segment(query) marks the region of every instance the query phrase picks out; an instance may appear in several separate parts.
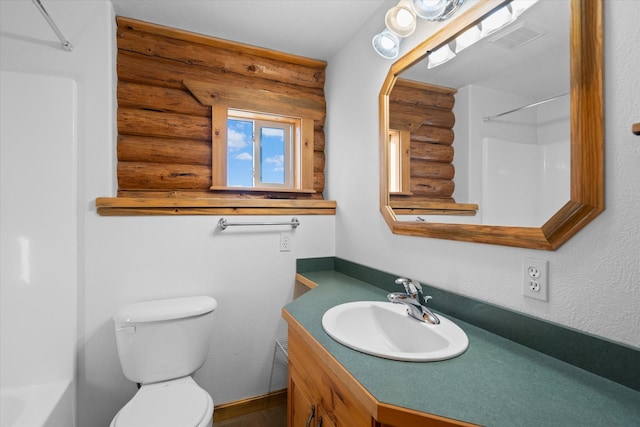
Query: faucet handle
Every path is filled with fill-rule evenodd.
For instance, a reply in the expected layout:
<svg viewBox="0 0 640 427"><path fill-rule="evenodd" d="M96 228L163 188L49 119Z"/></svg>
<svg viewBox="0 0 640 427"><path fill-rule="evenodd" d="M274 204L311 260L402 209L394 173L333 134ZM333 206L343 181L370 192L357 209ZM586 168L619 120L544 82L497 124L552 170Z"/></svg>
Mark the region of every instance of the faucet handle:
<svg viewBox="0 0 640 427"><path fill-rule="evenodd" d="M414 298L415 298L418 293L422 293L422 288L419 282L412 279L406 278L396 278L395 283L399 285L403 285L407 294Z"/></svg>

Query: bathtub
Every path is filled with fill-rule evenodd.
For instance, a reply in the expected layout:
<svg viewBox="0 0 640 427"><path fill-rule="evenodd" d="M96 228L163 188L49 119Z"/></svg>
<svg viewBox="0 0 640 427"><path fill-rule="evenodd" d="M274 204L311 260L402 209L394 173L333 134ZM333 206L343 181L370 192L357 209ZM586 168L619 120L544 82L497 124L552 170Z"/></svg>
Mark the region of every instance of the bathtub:
<svg viewBox="0 0 640 427"><path fill-rule="evenodd" d="M0 427L66 427L74 425L75 416L73 382L63 380L40 385L4 389L0 390Z"/></svg>

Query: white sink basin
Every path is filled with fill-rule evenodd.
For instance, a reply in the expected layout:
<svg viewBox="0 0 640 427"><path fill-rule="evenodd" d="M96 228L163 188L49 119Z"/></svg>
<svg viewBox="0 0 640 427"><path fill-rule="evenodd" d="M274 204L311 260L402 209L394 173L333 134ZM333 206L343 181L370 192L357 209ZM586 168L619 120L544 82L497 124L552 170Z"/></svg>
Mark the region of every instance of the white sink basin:
<svg viewBox="0 0 640 427"><path fill-rule="evenodd" d="M456 357L468 348L468 338L464 331L453 322L439 314L440 324L436 325L419 321L406 315L406 306L389 302L367 301L359 301L338 305L326 311L322 319L322 325L326 333L335 340L344 345L367 354L389 359L407 361L438 361Z"/></svg>

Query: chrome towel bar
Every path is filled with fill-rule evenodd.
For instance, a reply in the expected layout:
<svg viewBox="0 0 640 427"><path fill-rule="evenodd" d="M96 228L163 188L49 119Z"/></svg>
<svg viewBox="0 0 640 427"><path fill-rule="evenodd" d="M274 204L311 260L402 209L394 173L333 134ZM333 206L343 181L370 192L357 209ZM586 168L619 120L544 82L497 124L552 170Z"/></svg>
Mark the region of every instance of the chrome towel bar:
<svg viewBox="0 0 640 427"><path fill-rule="evenodd" d="M289 225L292 229L296 229L300 225L300 221L295 217L293 217L290 222L252 222L236 223L232 223L228 222L225 218L221 218L218 222L218 226L221 230L225 230L227 227L234 226L249 226L264 225L268 226L275 225Z"/></svg>

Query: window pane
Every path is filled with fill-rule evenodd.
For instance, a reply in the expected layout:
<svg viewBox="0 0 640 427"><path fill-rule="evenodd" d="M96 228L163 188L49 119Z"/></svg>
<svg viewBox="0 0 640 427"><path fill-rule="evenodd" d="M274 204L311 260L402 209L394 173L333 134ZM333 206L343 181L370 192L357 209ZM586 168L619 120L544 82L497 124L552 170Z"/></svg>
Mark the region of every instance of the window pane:
<svg viewBox="0 0 640 427"><path fill-rule="evenodd" d="M284 129L280 128L262 127L260 129L261 142L260 151L261 155L260 164L261 175L260 179L262 183L281 184L285 184L285 136Z"/></svg>
<svg viewBox="0 0 640 427"><path fill-rule="evenodd" d="M248 120L228 119L227 138L227 186L236 186L253 187L253 121Z"/></svg>

